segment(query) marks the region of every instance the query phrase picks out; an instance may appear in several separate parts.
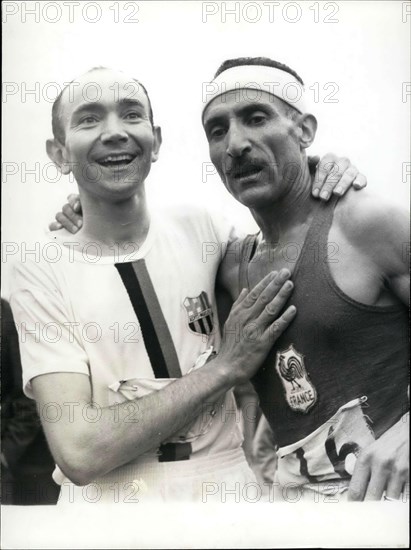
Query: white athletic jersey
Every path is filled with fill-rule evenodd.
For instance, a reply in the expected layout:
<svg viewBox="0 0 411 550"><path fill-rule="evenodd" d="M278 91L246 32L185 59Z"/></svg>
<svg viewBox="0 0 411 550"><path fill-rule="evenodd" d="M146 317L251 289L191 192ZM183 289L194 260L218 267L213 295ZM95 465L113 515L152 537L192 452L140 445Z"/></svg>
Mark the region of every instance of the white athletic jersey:
<svg viewBox="0 0 411 550"><path fill-rule="evenodd" d="M10 302L19 334L23 369L23 383L26 394L31 397L31 379L42 374L60 372L83 373L91 377L92 398L96 406L105 407L140 397L169 383L193 368L200 355L219 345L219 331L214 291L216 273L224 252L222 245L234 238L233 228L203 211L189 207L153 215L147 237L140 249L130 243L130 253L120 257L113 246L113 256L103 257L96 242L80 249L80 245L63 246L55 233L48 233L48 240L42 243L40 258L33 258L16 265ZM196 421L165 442L191 442L190 459L240 448L242 441L233 393L229 391L215 403L208 403ZM133 422L133 409L131 405L129 421ZM45 415L57 412L42 411Z"/></svg>

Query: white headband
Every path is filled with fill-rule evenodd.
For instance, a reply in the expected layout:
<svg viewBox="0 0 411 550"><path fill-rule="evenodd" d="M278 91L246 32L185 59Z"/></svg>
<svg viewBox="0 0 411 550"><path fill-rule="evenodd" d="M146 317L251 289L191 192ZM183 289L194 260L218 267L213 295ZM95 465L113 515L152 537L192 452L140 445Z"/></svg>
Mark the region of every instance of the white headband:
<svg viewBox="0 0 411 550"><path fill-rule="evenodd" d="M243 65L233 67L224 71L213 80L211 82L203 83L203 115L207 106L217 97L225 93L232 91L237 91L241 98L246 99L250 101L258 99L262 92L266 92L281 99L292 107L303 113L308 112L308 105L303 85L291 74L280 69L272 67L259 65ZM254 90L248 93L242 90Z"/></svg>

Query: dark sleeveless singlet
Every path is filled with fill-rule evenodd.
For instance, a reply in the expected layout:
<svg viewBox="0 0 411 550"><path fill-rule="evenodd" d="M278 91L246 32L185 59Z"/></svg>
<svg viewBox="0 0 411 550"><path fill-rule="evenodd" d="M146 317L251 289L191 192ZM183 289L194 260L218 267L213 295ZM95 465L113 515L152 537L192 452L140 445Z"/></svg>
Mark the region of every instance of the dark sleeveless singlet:
<svg viewBox="0 0 411 550"><path fill-rule="evenodd" d="M301 440L327 421L341 406L358 397L367 396L366 413L371 422L370 426L377 438L396 422L409 409L407 391L409 382L408 369L408 310L404 305L371 306L360 303L347 296L336 284L331 275L328 263L339 259L333 256L333 244L327 242L337 198L327 203L319 203L292 276L295 287L289 303L297 306L297 315L288 329L277 341L264 363L252 380L260 399L260 405L274 432L278 445L282 447ZM249 288L247 271L256 247L256 235L249 235L243 242L240 267L240 288Z"/></svg>

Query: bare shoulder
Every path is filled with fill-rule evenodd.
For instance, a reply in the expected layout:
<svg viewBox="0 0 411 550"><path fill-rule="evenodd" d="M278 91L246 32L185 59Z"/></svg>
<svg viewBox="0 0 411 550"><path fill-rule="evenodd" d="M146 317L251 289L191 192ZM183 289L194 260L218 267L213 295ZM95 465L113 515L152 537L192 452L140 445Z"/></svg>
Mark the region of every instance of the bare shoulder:
<svg viewBox="0 0 411 550"><path fill-rule="evenodd" d="M339 231L343 233L345 238L354 246L361 249L367 254L371 254L379 261L383 263L397 259L403 262L404 251L409 245L409 214L406 209L395 203L367 191L350 192L338 203L335 213L335 221Z"/></svg>
<svg viewBox="0 0 411 550"><path fill-rule="evenodd" d="M376 241L380 239L384 242L395 240L402 236L408 240L408 226L409 214L406 209L395 203L371 193L367 191L360 192L349 192L339 203L336 209L335 219L339 227L349 239L355 241L358 245L363 241L365 245L370 241Z"/></svg>

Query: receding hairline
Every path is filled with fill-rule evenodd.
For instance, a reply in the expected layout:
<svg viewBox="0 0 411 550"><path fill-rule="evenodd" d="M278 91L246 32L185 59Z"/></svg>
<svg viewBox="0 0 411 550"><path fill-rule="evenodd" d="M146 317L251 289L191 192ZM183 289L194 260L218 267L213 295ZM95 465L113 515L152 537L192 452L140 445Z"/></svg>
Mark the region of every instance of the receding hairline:
<svg viewBox="0 0 411 550"><path fill-rule="evenodd" d="M62 124L62 114L64 103L64 98L65 92L69 90L71 85L76 82L80 82L83 77L91 73L99 71L106 71L123 75L127 78L139 85L142 89L147 99L149 112L150 122L154 128L153 110L148 92L143 83L136 78L127 74L122 70L110 68L111 67L97 66L99 67L94 67L83 73L66 84L55 100L52 107L52 128L54 137L63 144L65 140L65 133ZM119 93L117 92L113 87L113 94Z"/></svg>

